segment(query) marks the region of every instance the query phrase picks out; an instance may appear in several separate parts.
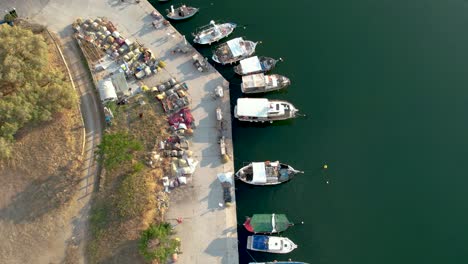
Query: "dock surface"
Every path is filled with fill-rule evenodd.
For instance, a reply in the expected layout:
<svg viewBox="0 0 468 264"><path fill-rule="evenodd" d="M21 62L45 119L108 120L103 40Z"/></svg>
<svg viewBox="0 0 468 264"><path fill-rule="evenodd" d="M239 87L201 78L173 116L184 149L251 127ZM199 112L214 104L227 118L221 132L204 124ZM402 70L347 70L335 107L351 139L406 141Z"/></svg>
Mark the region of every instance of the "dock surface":
<svg viewBox="0 0 468 264"><path fill-rule="evenodd" d="M199 73L192 63L192 55L198 53L191 47L187 54L171 54L173 50L185 40L172 26L155 29L152 24L153 20L151 12L155 10L146 0L137 3L133 1L108 0L104 1L84 0L5 0L0 3L0 8L4 9L15 7L20 17L46 25L50 31L56 32L62 39L71 39L72 32L71 23L77 18L90 18L105 17L113 22L122 35L132 40L136 40L153 51L157 57L162 58L167 64L166 71L180 82L186 82L189 87L192 114L196 120L196 127L190 150L194 152L194 157L200 162L190 185L177 189L171 193L171 203L167 218L172 223L176 223L175 229L182 242L181 252L178 263L211 263L238 264L236 205L233 191L233 203L228 207L224 206L222 188L216 174L223 172L233 172L231 123L228 85L225 79L213 68L207 73ZM226 138L227 153L232 157L228 163L222 163L220 153L219 138L221 134L216 116L216 107L221 107L225 121L223 134ZM224 99L214 99L211 94L218 85L224 87ZM182 224L170 219L183 218Z"/></svg>

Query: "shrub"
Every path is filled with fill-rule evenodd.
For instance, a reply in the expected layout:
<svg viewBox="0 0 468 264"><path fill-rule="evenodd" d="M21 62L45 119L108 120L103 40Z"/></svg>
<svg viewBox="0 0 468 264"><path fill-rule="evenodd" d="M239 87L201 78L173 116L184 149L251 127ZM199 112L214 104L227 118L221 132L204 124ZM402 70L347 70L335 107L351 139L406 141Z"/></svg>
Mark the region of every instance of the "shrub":
<svg viewBox="0 0 468 264"><path fill-rule="evenodd" d="M180 246L180 242L176 239L169 237L173 234L171 225L168 223L162 223L157 225L151 224L147 229L142 232L141 237L139 243L139 251L146 260L150 261L157 260L161 263L165 263L172 254L177 252L178 247Z"/></svg>

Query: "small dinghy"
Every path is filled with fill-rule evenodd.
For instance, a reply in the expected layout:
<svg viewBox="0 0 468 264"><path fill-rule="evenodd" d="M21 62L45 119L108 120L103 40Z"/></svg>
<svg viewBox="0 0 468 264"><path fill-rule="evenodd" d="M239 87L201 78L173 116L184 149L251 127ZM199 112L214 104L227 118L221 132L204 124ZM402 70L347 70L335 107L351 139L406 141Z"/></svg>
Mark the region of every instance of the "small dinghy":
<svg viewBox="0 0 468 264"><path fill-rule="evenodd" d="M168 12L167 17L174 20L182 20L187 19L195 15L199 10L198 8L182 5L179 7L174 9L173 5L171 5L171 10L169 11L168 9L167 12Z"/></svg>
<svg viewBox="0 0 468 264"><path fill-rule="evenodd" d="M260 235L254 235L248 237L247 242L247 249L257 251L272 253L278 253L283 254L288 253L292 251L297 248L297 245L292 242L289 238L285 237L280 237Z"/></svg>
<svg viewBox="0 0 468 264"><path fill-rule="evenodd" d="M234 70L237 74L241 75L245 75L259 73L265 73L271 70L275 67L277 62L282 60L281 58L277 60L274 59L269 57L260 56L260 57L256 56L252 56L254 57L247 58L240 61L240 64L234 67Z"/></svg>
<svg viewBox="0 0 468 264"><path fill-rule="evenodd" d="M249 262L249 264L309 264L304 262L298 261L276 261L276 260L273 262Z"/></svg>
<svg viewBox="0 0 468 264"><path fill-rule="evenodd" d="M281 163L278 161L272 162L267 161L263 162L253 162L243 167L236 172L235 176L240 180L246 183L256 185L275 185L283 183L288 181L293 178L295 174L303 173L303 171L296 170L289 165Z"/></svg>
<svg viewBox="0 0 468 264"><path fill-rule="evenodd" d="M197 32L192 34L194 37L194 42L200 44L207 44L209 45L222 39L229 36L234 30L238 26L234 23L230 23L218 24L211 20L209 24L198 29Z"/></svg>
<svg viewBox="0 0 468 264"><path fill-rule="evenodd" d="M237 98L237 104L234 109L234 115L237 119L241 121L258 122L270 122L290 119L296 117L299 110L295 108L292 104L286 101L280 100L271 100L263 98Z"/></svg>
<svg viewBox="0 0 468 264"><path fill-rule="evenodd" d="M293 225L284 214L255 214L251 217L248 217L244 223L244 227L250 232L257 233L264 233L269 234L282 232L286 230Z"/></svg>
<svg viewBox="0 0 468 264"><path fill-rule="evenodd" d="M242 77L242 81L241 88L242 92L247 94L254 93L263 93L282 89L290 85L290 80L286 77L278 74L266 75L262 73L248 75Z"/></svg>
<svg viewBox="0 0 468 264"><path fill-rule="evenodd" d="M250 56L255 52L255 48L258 43L256 42L245 40L241 37L239 37L228 41L220 45L215 49L212 59L216 62L224 65L227 64L231 64L241 60Z"/></svg>

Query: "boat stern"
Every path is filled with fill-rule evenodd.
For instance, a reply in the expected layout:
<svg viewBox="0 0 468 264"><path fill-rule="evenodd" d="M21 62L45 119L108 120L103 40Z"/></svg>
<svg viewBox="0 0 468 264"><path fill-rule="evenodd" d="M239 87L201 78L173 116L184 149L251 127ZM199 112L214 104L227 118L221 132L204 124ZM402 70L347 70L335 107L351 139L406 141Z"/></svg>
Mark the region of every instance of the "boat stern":
<svg viewBox="0 0 468 264"><path fill-rule="evenodd" d="M245 224L243 224L247 231L252 232L254 232L254 230L251 224L251 219L249 216L244 223Z"/></svg>
<svg viewBox="0 0 468 264"><path fill-rule="evenodd" d="M248 236L247 241L247 246L246 244L247 249L252 250L253 236Z"/></svg>
<svg viewBox="0 0 468 264"><path fill-rule="evenodd" d="M213 54L212 59L214 61L218 63L221 63L217 55Z"/></svg>

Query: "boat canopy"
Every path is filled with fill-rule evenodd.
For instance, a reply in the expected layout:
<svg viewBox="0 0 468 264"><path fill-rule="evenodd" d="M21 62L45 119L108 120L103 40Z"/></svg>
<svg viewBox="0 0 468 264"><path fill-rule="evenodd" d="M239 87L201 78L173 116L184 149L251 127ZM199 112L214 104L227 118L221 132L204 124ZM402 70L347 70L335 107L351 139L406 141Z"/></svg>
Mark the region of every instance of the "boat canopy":
<svg viewBox="0 0 468 264"><path fill-rule="evenodd" d="M242 79L242 83L244 88L246 89L253 88L264 87L266 83L265 80L265 75L262 73L258 73L260 74L255 74L243 76Z"/></svg>
<svg viewBox="0 0 468 264"><path fill-rule="evenodd" d="M252 163L253 171L253 176L252 183L266 183L267 178L266 176L266 172L265 163L263 162L254 162Z"/></svg>
<svg viewBox="0 0 468 264"><path fill-rule="evenodd" d="M262 67L259 59L258 56L254 56L249 58L241 60L240 63L241 68L244 73L255 72L261 71L262 69Z"/></svg>
<svg viewBox="0 0 468 264"><path fill-rule="evenodd" d="M267 236L253 236L252 243L252 248L262 250L268 250L269 246L269 237Z"/></svg>
<svg viewBox="0 0 468 264"><path fill-rule="evenodd" d="M285 214L254 214L250 220L250 224L254 232L258 233L281 232L286 230L291 224Z"/></svg>
<svg viewBox="0 0 468 264"><path fill-rule="evenodd" d="M261 117L265 118L268 117L268 113L270 105L268 99L262 98L239 98L237 101L237 114L238 116Z"/></svg>
<svg viewBox="0 0 468 264"><path fill-rule="evenodd" d="M237 38L227 41L227 44L232 53L233 57L237 57L243 55L245 51L241 43L243 42L243 38L239 37L240 38Z"/></svg>
<svg viewBox="0 0 468 264"><path fill-rule="evenodd" d="M278 237L269 237L268 242L268 249L271 250L281 250L282 248L282 238Z"/></svg>

